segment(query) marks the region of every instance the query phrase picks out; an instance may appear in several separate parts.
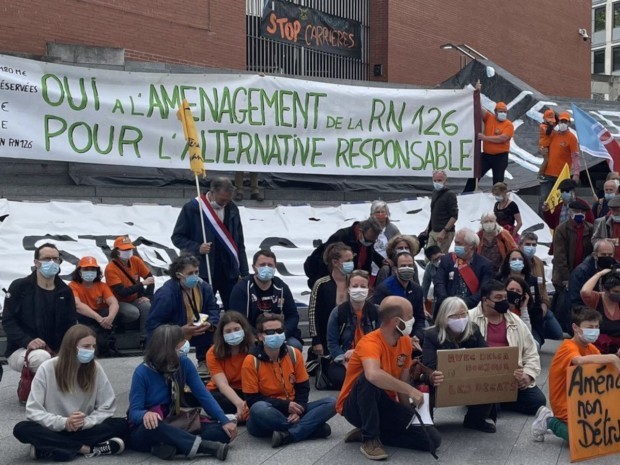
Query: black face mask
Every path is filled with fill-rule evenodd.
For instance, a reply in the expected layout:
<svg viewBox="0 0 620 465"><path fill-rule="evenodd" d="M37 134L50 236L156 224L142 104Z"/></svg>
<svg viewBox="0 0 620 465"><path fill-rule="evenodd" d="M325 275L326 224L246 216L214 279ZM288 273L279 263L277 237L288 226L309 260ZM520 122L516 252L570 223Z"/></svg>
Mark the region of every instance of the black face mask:
<svg viewBox="0 0 620 465"><path fill-rule="evenodd" d="M507 290L507 299L508 303L513 305L516 307L520 307L522 299L522 295L514 291L509 290L508 292Z"/></svg>
<svg viewBox="0 0 620 465"><path fill-rule="evenodd" d="M616 260L612 257L604 256L606 257L600 257L596 259L596 265L598 270L611 269L611 268L615 263L616 265Z"/></svg>
<svg viewBox="0 0 620 465"><path fill-rule="evenodd" d="M508 312L509 308L509 303L507 299L503 300L494 302L494 307L493 307L495 311L501 314L504 314Z"/></svg>

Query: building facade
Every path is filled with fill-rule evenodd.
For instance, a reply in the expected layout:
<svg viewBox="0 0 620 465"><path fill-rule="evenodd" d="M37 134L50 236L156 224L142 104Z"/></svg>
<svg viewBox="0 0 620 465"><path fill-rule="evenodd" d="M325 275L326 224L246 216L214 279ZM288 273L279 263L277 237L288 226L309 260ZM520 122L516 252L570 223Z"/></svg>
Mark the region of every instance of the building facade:
<svg viewBox="0 0 620 465"><path fill-rule="evenodd" d="M518 2L506 2L447 0L436 2L417 0L293 0L292 3L359 23L362 42L360 56L355 58L274 42L261 36L259 28L264 0L67 0L14 0L0 3L0 53L24 55L44 59L53 59L48 54L49 44L65 44L122 49L125 61L182 65L321 78L384 82L432 87L456 73L463 66L463 56L451 49L441 49L444 44L468 45L541 92L547 94L586 98L590 96L590 48L576 32L589 26L593 8L589 2L575 1L560 6L556 1L523 0Z"/></svg>

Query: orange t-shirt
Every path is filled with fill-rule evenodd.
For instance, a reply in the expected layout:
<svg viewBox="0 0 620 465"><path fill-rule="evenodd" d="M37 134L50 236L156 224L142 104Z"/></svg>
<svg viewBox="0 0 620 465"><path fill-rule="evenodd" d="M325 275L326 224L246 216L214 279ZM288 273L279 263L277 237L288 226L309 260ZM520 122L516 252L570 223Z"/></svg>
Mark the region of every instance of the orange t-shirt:
<svg viewBox="0 0 620 465"><path fill-rule="evenodd" d="M395 378L399 379L403 370L408 370L411 364L412 344L410 337L402 337L398 339L396 346L389 345L385 339L380 329L377 329L365 335L357 344L347 367L345 380L336 405L337 412L341 413L345 402L349 395L354 383L364 370L363 365L363 361L367 359L373 359L379 361L380 368ZM389 396L397 401L396 393L392 391L386 391Z"/></svg>
<svg viewBox="0 0 620 465"><path fill-rule="evenodd" d="M294 385L306 381L310 378L305 368L303 356L298 349L293 349L296 354L296 362L295 367L292 359L288 353L281 359L277 362L273 363L261 360L257 372L255 362L255 357L252 355L247 355L243 363L241 371L242 387L243 394L254 394L259 393L264 396L284 400L295 401L295 395Z"/></svg>
<svg viewBox="0 0 620 465"><path fill-rule="evenodd" d="M211 374L211 379L207 385L207 389L211 391L217 391L217 387L213 379L214 375L221 373L225 375L231 388L235 390L241 390L242 386L241 375L243 363L248 353L239 353L223 360L218 359L215 354L213 346L208 350L206 357L206 363Z"/></svg>
<svg viewBox="0 0 620 465"><path fill-rule="evenodd" d="M539 125L539 147L548 149L549 146L551 141L551 134L547 135L547 128L548 128L547 124L543 123Z"/></svg>
<svg viewBox="0 0 620 465"><path fill-rule="evenodd" d="M87 287L81 283L72 280L69 284L75 297L93 310L99 312L107 307L107 299L114 296L111 290L107 284L102 282L93 282L93 287Z"/></svg>
<svg viewBox="0 0 620 465"><path fill-rule="evenodd" d="M567 382L567 370L571 366L571 362L575 357L600 354L600 352L593 344L589 344L585 347L579 345L571 339L563 342L558 349L551 363L549 371L549 395L550 403L554 416L565 422L568 422Z"/></svg>
<svg viewBox="0 0 620 465"><path fill-rule="evenodd" d="M483 152L492 155L508 152L510 147L510 140L514 134L514 127L512 122L508 120L502 121L503 122L498 121L494 114L486 111L483 118L485 124L484 131L484 135L489 136L493 136L504 135L509 136L508 140L502 143L490 142L483 141Z"/></svg>
<svg viewBox="0 0 620 465"><path fill-rule="evenodd" d="M126 267L118 260L116 260L109 262L105 269L105 277L107 285L111 288L121 283L125 287L130 287L139 282L141 278L145 278L152 274L142 259L136 256L132 256L128 263L130 267ZM115 295L119 301L126 302L132 302L138 298L138 294L136 293L126 297ZM117 265L117 264L123 267L128 274L135 280L134 284Z"/></svg>
<svg viewBox="0 0 620 465"><path fill-rule="evenodd" d="M559 176L565 164L571 167L572 161L572 154L579 152L577 138L572 132L568 131L561 133L554 131L550 137L551 139L549 149L548 163L544 174L550 176L556 177Z"/></svg>

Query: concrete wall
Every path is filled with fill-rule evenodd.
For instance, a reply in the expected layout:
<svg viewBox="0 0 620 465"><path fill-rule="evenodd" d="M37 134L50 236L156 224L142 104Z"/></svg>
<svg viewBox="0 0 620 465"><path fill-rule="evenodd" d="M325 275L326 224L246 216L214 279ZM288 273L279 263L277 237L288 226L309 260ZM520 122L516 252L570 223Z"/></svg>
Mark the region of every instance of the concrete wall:
<svg viewBox="0 0 620 465"><path fill-rule="evenodd" d="M591 29L591 3L584 1L560 2L526 0L507 2L484 0L471 1L453 0L433 1L409 0L390 0L386 30L389 53L387 59L387 80L397 82L433 85L448 78L460 69L459 54L453 50L440 50L440 45L448 43L469 45L544 94L589 98L590 94L590 45L579 36L578 28Z"/></svg>

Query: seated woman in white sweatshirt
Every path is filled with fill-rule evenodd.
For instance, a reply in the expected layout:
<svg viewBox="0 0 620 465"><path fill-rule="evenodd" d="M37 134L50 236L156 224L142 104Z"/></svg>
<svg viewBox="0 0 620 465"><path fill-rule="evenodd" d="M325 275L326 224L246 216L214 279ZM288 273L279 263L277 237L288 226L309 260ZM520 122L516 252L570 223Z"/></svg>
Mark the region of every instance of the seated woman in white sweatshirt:
<svg viewBox="0 0 620 465"><path fill-rule="evenodd" d="M96 340L95 333L85 325L74 325L67 331L62 341L58 356L43 363L39 368L32 382L32 388L26 404L26 420L15 425L13 434L20 442L31 445L30 454L33 459L51 459L57 461L70 461L79 454L89 457L118 454L124 450L124 438L129 430L126 420L121 418L112 418L116 408L116 398L111 385L101 366L94 359Z"/></svg>

